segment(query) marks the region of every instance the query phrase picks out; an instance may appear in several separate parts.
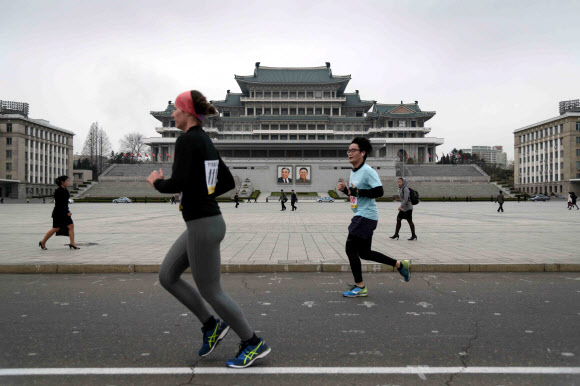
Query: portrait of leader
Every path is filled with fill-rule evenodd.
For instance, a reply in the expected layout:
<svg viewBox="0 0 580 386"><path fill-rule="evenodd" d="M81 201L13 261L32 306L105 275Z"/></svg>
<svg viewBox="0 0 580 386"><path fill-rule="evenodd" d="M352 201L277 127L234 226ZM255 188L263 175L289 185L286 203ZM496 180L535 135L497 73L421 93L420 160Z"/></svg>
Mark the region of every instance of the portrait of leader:
<svg viewBox="0 0 580 386"><path fill-rule="evenodd" d="M278 166L278 176L277 183L282 184L287 184L292 183L292 178L290 177L292 173L292 167L290 166Z"/></svg>
<svg viewBox="0 0 580 386"><path fill-rule="evenodd" d="M309 184L311 183L310 176L311 166L297 166L296 169L296 176L295 183L298 184Z"/></svg>

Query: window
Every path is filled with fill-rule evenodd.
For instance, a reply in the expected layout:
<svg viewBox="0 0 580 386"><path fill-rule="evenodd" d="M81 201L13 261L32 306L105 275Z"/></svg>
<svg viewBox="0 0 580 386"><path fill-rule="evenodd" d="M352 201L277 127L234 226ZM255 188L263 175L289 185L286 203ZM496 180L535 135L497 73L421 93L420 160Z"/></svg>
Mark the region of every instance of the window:
<svg viewBox="0 0 580 386"><path fill-rule="evenodd" d="M281 111L281 115L288 115L288 108L282 108ZM296 109L294 109L294 116L296 113ZM291 110L292 112L292 109Z"/></svg>
<svg viewBox="0 0 580 386"><path fill-rule="evenodd" d="M286 135L281 135L280 138L282 140L287 140L288 138L288 136Z"/></svg>
<svg viewBox="0 0 580 386"><path fill-rule="evenodd" d="M315 111L315 115L322 115L322 108L316 108Z"/></svg>
<svg viewBox="0 0 580 386"><path fill-rule="evenodd" d="M252 108L248 108L247 111L247 115L251 115L250 116L254 115L254 109Z"/></svg>
<svg viewBox="0 0 580 386"><path fill-rule="evenodd" d="M11 171L12 169L12 164L11 162L7 162L6 165L6 171Z"/></svg>
<svg viewBox="0 0 580 386"><path fill-rule="evenodd" d="M363 116L363 112L361 111L356 111L356 112L355 116L357 117L361 117Z"/></svg>
<svg viewBox="0 0 580 386"><path fill-rule="evenodd" d="M580 161L576 161L576 167L579 171L580 169Z"/></svg>
<svg viewBox="0 0 580 386"><path fill-rule="evenodd" d="M271 135L271 139L274 140L278 140L278 135Z"/></svg>
<svg viewBox="0 0 580 386"><path fill-rule="evenodd" d="M314 97L314 93L310 91L311 92L307 92L306 94L306 98L311 99L315 98Z"/></svg>
<svg viewBox="0 0 580 386"><path fill-rule="evenodd" d="M580 137L576 137L576 143L579 144L580 142Z"/></svg>
<svg viewBox="0 0 580 386"><path fill-rule="evenodd" d="M7 123L7 132L10 133L12 132L12 123Z"/></svg>
<svg viewBox="0 0 580 386"><path fill-rule="evenodd" d="M318 98L322 98L322 91L316 91L315 93L315 97Z"/></svg>
<svg viewBox="0 0 580 386"><path fill-rule="evenodd" d="M6 175L6 179L11 180L12 179L12 175Z"/></svg>
<svg viewBox="0 0 580 386"><path fill-rule="evenodd" d="M580 156L580 149L576 149L576 156Z"/></svg>
<svg viewBox="0 0 580 386"><path fill-rule="evenodd" d="M298 115L305 115L305 109L303 108L298 108Z"/></svg>
<svg viewBox="0 0 580 386"><path fill-rule="evenodd" d="M8 137L6 139L6 145L11 145L12 143L12 138Z"/></svg>
<svg viewBox="0 0 580 386"><path fill-rule="evenodd" d="M330 115L330 108L324 108L324 115Z"/></svg>
<svg viewBox="0 0 580 386"><path fill-rule="evenodd" d="M312 108L307 108L307 115L313 115L314 109Z"/></svg>
<svg viewBox="0 0 580 386"><path fill-rule="evenodd" d="M391 128L393 127L393 121L388 121L388 127Z"/></svg>
<svg viewBox="0 0 580 386"><path fill-rule="evenodd" d="M576 125L576 131L580 131L580 122L577 122Z"/></svg>
<svg viewBox="0 0 580 386"><path fill-rule="evenodd" d="M332 115L339 115L339 108L332 108Z"/></svg>
<svg viewBox="0 0 580 386"><path fill-rule="evenodd" d="M12 150L6 150L6 158L12 158Z"/></svg>

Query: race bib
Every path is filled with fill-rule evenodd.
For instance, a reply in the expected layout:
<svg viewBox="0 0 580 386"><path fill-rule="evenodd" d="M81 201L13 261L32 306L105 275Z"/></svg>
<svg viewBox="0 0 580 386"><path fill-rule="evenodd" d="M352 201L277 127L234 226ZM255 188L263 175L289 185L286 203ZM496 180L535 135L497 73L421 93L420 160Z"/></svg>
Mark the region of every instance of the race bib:
<svg viewBox="0 0 580 386"><path fill-rule="evenodd" d="M217 177L218 171L219 160L206 160L205 165L206 183L208 191L208 196L214 193L217 181Z"/></svg>
<svg viewBox="0 0 580 386"><path fill-rule="evenodd" d="M356 209L357 207L357 199L359 199L355 196L350 196L351 209Z"/></svg>

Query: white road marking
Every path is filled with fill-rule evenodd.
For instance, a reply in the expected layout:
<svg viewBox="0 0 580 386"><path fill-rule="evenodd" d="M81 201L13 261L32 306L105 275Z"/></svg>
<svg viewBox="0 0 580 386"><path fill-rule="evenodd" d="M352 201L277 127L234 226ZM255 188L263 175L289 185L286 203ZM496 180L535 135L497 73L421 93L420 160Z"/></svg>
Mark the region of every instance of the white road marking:
<svg viewBox="0 0 580 386"><path fill-rule="evenodd" d="M294 375L309 374L313 375L322 374L326 375L345 374L365 375L372 374L453 374L457 373L466 374L522 374L526 375L541 374L572 375L580 375L580 367L445 367L410 366L406 367L256 367L239 370L222 367L207 367L191 369L190 367L170 367L148 368L144 367L126 368L24 368L0 369L0 376L14 376L79 375L197 375L248 375L252 374L265 375L274 375L287 374Z"/></svg>

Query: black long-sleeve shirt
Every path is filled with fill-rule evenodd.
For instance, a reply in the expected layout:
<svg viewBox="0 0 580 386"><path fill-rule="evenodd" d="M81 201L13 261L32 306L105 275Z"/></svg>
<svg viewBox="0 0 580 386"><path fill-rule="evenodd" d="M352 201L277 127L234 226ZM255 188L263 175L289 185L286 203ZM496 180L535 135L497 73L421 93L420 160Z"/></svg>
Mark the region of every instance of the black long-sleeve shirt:
<svg viewBox="0 0 580 386"><path fill-rule="evenodd" d="M60 187L55 190L54 196L55 202L55 206L52 213L52 218L59 218L66 217L70 211L68 206L68 202L70 194L66 188Z"/></svg>
<svg viewBox="0 0 580 386"><path fill-rule="evenodd" d="M210 138L200 126L193 126L176 140L174 161L171 179L159 179L154 182L155 188L162 193L182 193L181 207L184 220L188 221L221 214L220 208L214 198L234 188L235 184L233 177L221 159ZM220 172L218 182L218 169Z"/></svg>

